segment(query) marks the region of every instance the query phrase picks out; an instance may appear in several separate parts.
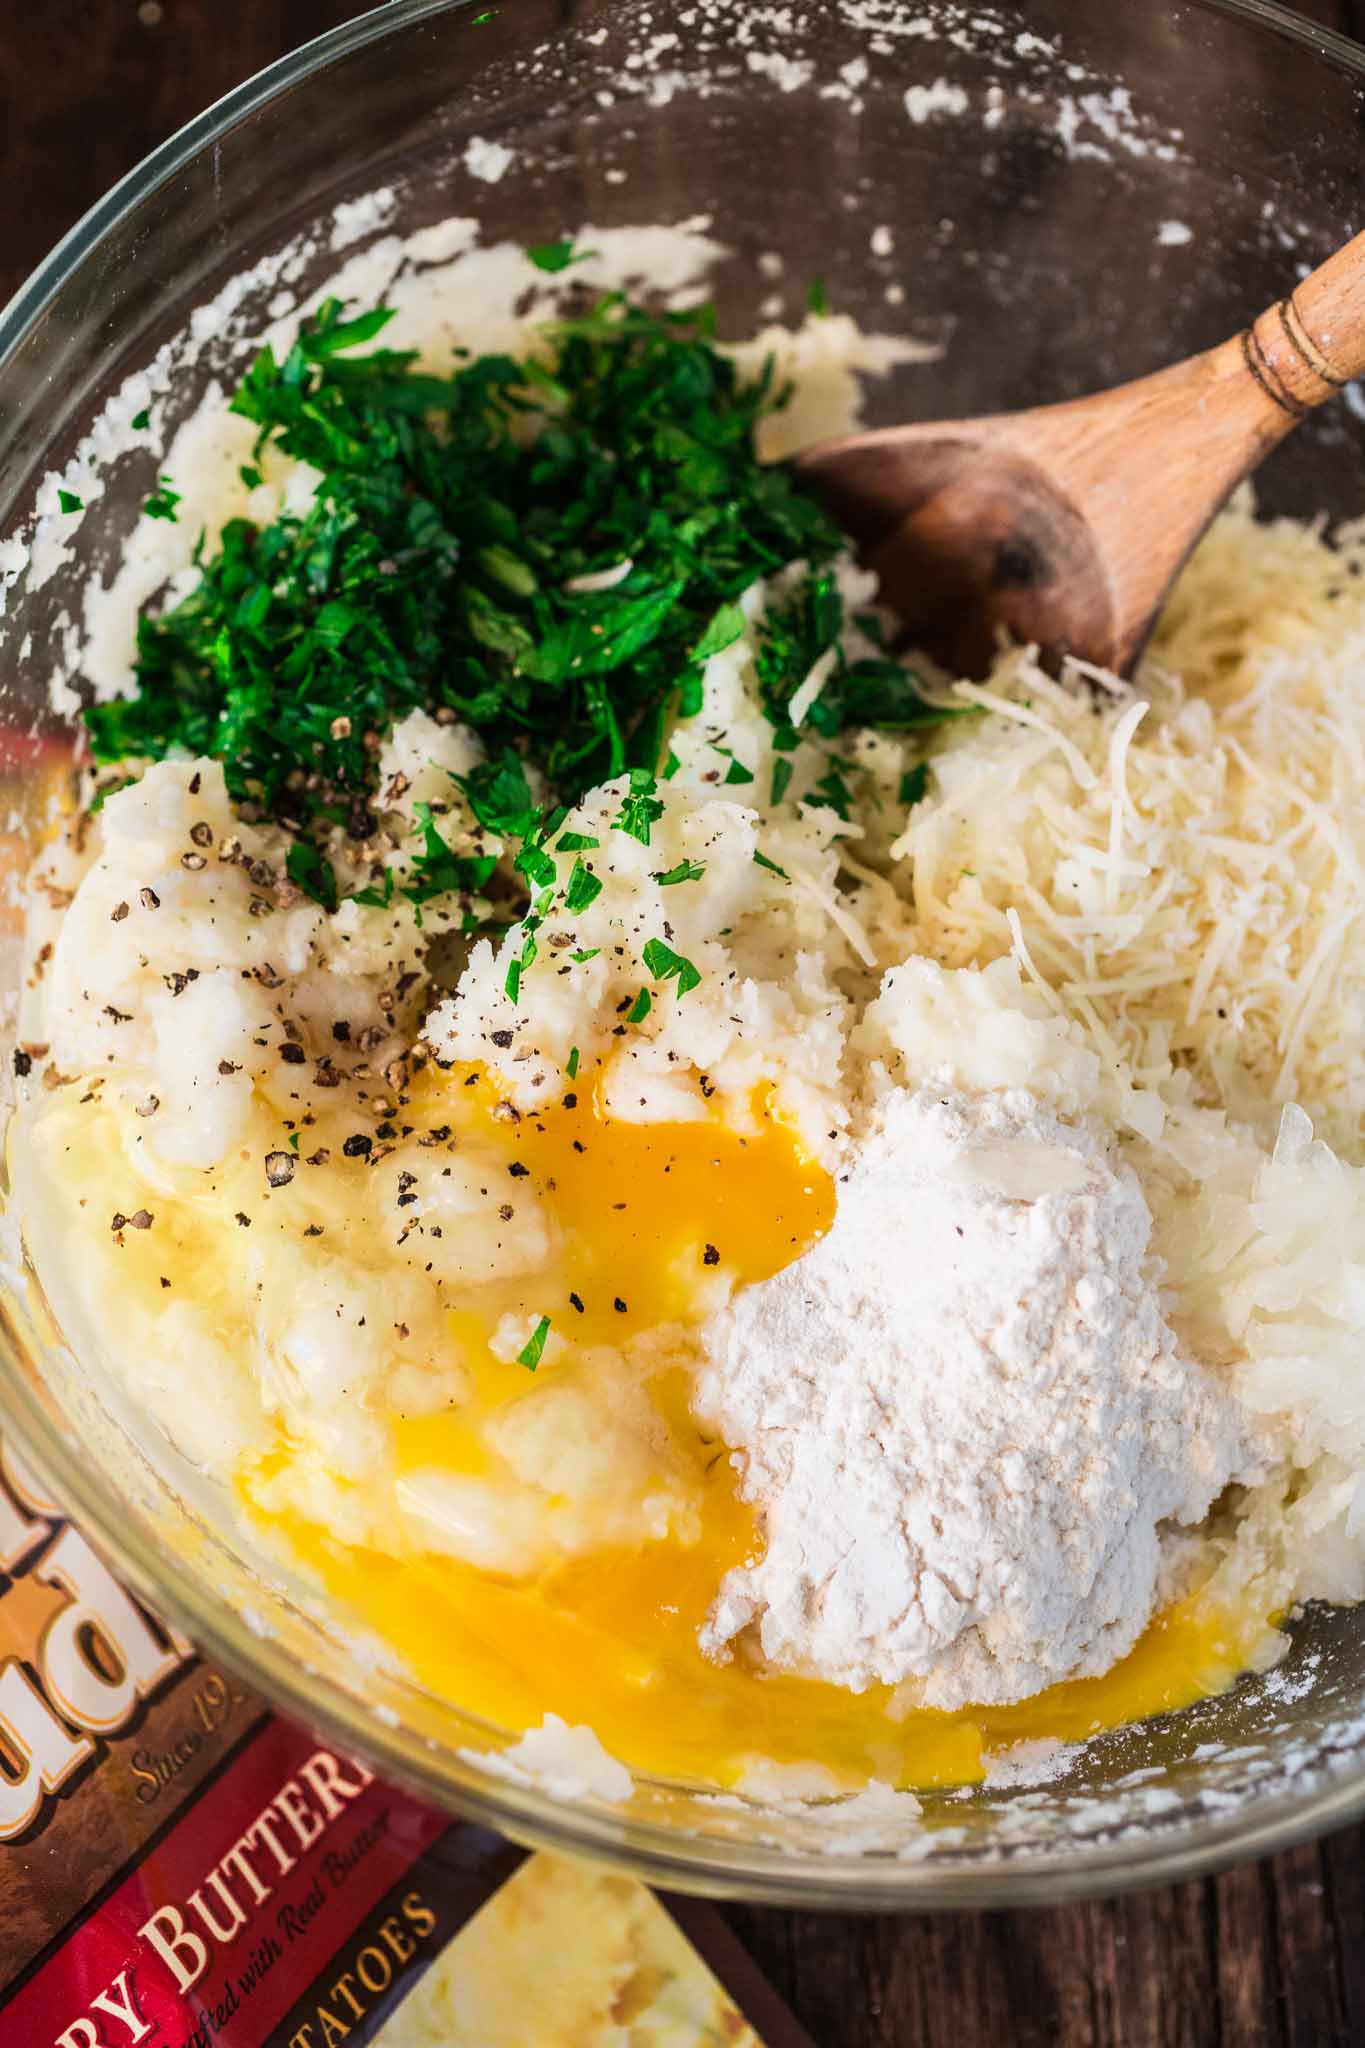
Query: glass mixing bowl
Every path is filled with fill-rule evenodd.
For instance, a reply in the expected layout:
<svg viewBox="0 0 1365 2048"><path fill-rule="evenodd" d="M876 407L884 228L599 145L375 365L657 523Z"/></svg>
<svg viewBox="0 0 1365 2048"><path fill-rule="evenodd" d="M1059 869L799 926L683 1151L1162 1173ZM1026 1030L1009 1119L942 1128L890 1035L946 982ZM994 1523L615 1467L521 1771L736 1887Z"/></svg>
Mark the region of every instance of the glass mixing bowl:
<svg viewBox="0 0 1365 2048"><path fill-rule="evenodd" d="M194 319L202 353L171 414L243 366L281 275L224 295L226 282L325 216L328 233L296 250L288 289L300 295L375 236L477 214L486 237L540 242L566 232L707 214L726 252L713 276L723 333L744 334L773 295L796 320L811 277L867 327L943 345L937 360L905 368L869 393L872 418L967 413L1061 398L1139 374L1223 338L1360 225L1362 52L1257 0L827 0L776 8L717 0L661 11L644 0L397 0L264 72L153 155L72 231L0 318L0 576L9 587L0 651L8 867L20 876L75 745L70 719L49 706L83 583L109 568L154 475L150 449L119 457L69 549L24 555L35 506L56 510L50 479L122 380ZM8 1440L147 1600L287 1710L431 1799L517 1836L601 1855L670 1885L775 1900L884 1907L1030 1900L1175 1877L1348 1819L1365 1805L1365 1610L1312 1612L1296 1624L1288 1663L1204 1705L1092 1741L1049 1785L926 1794L920 1826L891 1839L851 1831L837 1810L802 1813L645 1780L625 1807L508 1780L482 1760L497 1734L365 1658L300 1586L284 1586L218 1525L200 1478L131 1417L63 1342L10 1236L0 1293L0 1412ZM1340 518L1365 508L1361 408L1347 397L1279 451L1262 476L1268 507ZM511 152L495 181L487 150L468 151L475 136ZM387 210L333 211L388 186Z"/></svg>

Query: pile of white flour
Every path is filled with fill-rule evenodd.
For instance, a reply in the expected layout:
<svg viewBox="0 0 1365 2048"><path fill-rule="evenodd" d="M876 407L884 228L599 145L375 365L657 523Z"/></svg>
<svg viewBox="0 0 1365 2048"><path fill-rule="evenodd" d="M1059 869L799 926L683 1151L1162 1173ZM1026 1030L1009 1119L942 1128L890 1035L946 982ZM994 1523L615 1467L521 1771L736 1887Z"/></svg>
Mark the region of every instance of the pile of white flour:
<svg viewBox="0 0 1365 2048"><path fill-rule="evenodd" d="M836 1223L814 1250L768 1281L745 1290L710 1325L698 1406L736 1449L744 1496L761 1507L767 1550L757 1563L727 1575L703 1641L714 1652L752 1624L767 1661L852 1685L906 1681L915 1700L940 1708L1015 1700L1063 1678L1102 1671L1131 1646L1152 1611L1162 1564L1162 1524L1197 1523L1229 1480L1258 1474L1234 1404L1208 1372L1181 1354L1165 1321L1147 1252L1152 1219L1137 1179L1086 1128L1065 1122L1023 1090L975 1095L927 1087L890 1094L878 1128L841 1184Z"/></svg>

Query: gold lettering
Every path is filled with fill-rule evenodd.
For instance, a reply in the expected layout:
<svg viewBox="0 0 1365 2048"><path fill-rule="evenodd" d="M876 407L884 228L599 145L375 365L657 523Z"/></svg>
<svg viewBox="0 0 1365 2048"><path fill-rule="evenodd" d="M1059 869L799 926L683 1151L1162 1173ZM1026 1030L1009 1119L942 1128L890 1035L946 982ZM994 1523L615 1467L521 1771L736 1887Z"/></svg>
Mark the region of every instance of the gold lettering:
<svg viewBox="0 0 1365 2048"><path fill-rule="evenodd" d="M371 1945L362 1949L357 1959L357 1972L362 1983L372 1996L377 1996L387 1989L393 1978L393 1967L385 1953L377 1946ZM373 1981L367 1970L367 1958L373 1958L378 1972L378 1982Z"/></svg>
<svg viewBox="0 0 1365 2048"><path fill-rule="evenodd" d="M400 1965L405 1964L415 1952L416 1944L403 1930L396 1916L389 1916L380 1926L379 1933Z"/></svg>
<svg viewBox="0 0 1365 2048"><path fill-rule="evenodd" d="M332 1986L332 1996L341 1996L347 2004L353 2016L358 2019L363 2017L365 2008L356 1998L350 1987L354 1980L354 1972L343 1972Z"/></svg>
<svg viewBox="0 0 1365 2048"><path fill-rule="evenodd" d="M420 1892L414 1890L404 1896L401 1905L403 1916L416 1931L420 1939L430 1935L436 1927L436 1916L423 1900Z"/></svg>

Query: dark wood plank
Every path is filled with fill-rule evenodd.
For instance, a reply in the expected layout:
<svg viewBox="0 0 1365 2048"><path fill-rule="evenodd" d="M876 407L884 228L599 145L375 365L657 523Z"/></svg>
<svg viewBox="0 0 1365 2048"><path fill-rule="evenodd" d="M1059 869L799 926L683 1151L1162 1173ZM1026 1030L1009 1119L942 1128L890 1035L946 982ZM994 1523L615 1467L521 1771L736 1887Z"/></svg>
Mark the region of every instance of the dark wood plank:
<svg viewBox="0 0 1365 2048"><path fill-rule="evenodd" d="M861 1918L732 1906L729 1919L812 2033L827 2048L1313 2048L1365 2043L1365 1832L1354 1830L1207 1881L1122 1898L1048 1910ZM8 295L47 248L113 181L184 121L273 57L365 8L354 0L95 0L68 7L0 0L0 186L10 198L0 238L0 298ZM1365 0L1301 0L1300 11L1315 21L1365 38Z"/></svg>
<svg viewBox="0 0 1365 2048"><path fill-rule="evenodd" d="M262 66L341 21L367 11L366 0L202 0L82 0L78 6L26 4L26 0L3 0L0 10L0 174L5 192L24 194L22 206L8 205L0 243L0 301L6 298L57 238L112 184L169 134Z"/></svg>

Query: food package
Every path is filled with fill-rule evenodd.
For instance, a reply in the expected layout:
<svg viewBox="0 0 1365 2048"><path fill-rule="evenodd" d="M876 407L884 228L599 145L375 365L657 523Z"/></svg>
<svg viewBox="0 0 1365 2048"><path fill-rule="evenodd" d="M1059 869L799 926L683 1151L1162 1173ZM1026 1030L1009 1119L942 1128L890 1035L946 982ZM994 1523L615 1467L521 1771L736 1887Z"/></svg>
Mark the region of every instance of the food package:
<svg viewBox="0 0 1365 2048"><path fill-rule="evenodd" d="M563 1855L529 1854L481 1827L429 1810L291 1723L131 1599L77 1528L65 1520L11 1444L0 1443L0 2041L5 2048L307 2048L583 2048L811 2048L810 2042L712 1908L652 1893L634 1880Z"/></svg>

